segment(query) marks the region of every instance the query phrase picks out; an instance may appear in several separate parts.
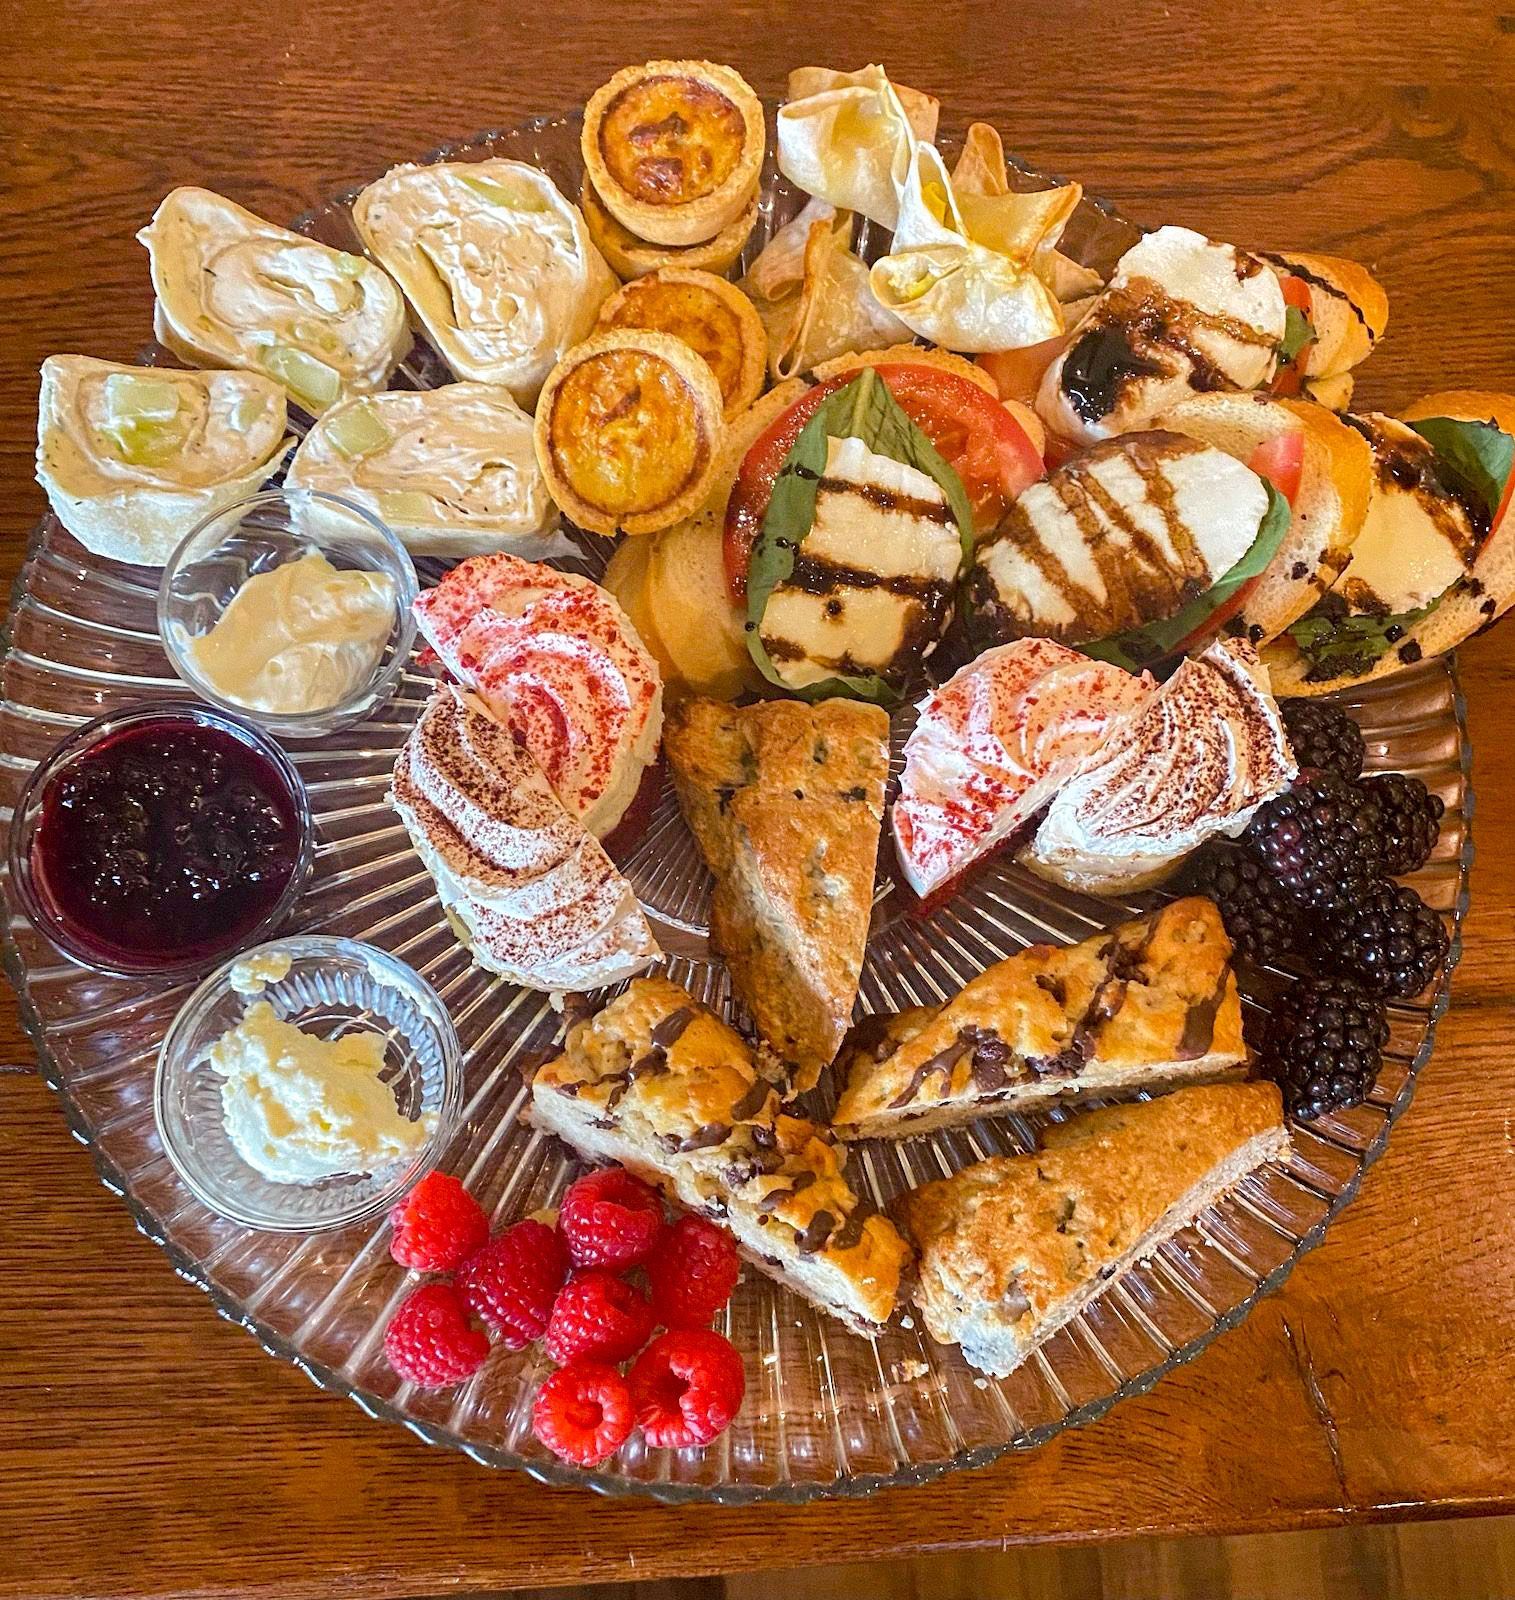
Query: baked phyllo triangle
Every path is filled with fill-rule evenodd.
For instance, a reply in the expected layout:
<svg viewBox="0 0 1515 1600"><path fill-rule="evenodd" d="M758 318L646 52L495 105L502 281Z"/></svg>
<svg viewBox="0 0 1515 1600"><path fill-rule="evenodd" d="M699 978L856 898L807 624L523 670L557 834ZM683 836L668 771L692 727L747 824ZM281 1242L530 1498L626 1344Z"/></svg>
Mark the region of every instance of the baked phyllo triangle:
<svg viewBox="0 0 1515 1600"><path fill-rule="evenodd" d="M1232 948L1214 903L1198 897L1184 899L1070 947L1033 946L986 969L944 1006L861 1028L845 1061L846 1084L832 1120L841 1138L901 1137L994 1114L1019 1113L1086 1097L1213 1080L1240 1072L1246 1059Z"/></svg>
<svg viewBox="0 0 1515 1600"><path fill-rule="evenodd" d="M1266 1162L1288 1159L1289 1142L1278 1089L1269 1082L1190 1087L1146 1103L1108 1107L1059 1123L1046 1131L1041 1148L1030 1154L987 1159L905 1195L897 1205L904 1229L919 1251L919 1275L914 1297L935 1340L959 1344L968 1363L994 1376L1004 1376L1123 1275Z"/></svg>
<svg viewBox="0 0 1515 1600"><path fill-rule="evenodd" d="M748 1007L762 1036L785 1063L796 1092L812 1087L835 1056L848 1028L860 977L870 914L888 760L888 718L881 708L840 699L814 705L777 701L742 707L696 698L669 713L664 743L683 812L716 879L711 912L711 938L726 960L737 996Z"/></svg>

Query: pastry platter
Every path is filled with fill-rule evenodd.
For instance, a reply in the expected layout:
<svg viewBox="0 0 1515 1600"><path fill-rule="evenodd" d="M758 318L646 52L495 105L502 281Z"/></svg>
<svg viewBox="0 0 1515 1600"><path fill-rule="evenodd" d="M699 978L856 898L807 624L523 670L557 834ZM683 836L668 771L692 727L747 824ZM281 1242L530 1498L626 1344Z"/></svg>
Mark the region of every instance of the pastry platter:
<svg viewBox="0 0 1515 1600"><path fill-rule="evenodd" d="M937 1337L906 1286L866 1338L810 1297L749 1268L712 1325L741 1356L746 1392L727 1427L706 1444L662 1449L636 1430L597 1462L562 1459L534 1431L534 1404L555 1363L542 1343L501 1344L461 1382L429 1387L401 1376L387 1355L386 1331L419 1280L391 1255L391 1226L375 1204L344 1225L249 1226L214 1207L164 1143L160 1051L207 964L175 977L82 964L30 920L33 891L8 871L6 964L43 1067L74 1132L141 1229L222 1312L319 1384L427 1441L543 1480L671 1501L799 1501L918 1483L1040 1443L1146 1389L1236 1323L1317 1244L1383 1150L1429 1056L1458 952L1472 856L1470 750L1453 660L1431 653L1386 677L1368 673L1334 697L1362 730L1365 772L1408 773L1445 804L1425 863L1403 877L1447 927L1445 953L1422 991L1387 1001L1388 1036L1371 1086L1288 1121L1287 1154L1255 1162L1189 1225L1100 1276L1103 1287L1001 1376ZM439 1063L451 1030L458 1046L455 1106L420 1083L410 1112L442 1117L424 1164L459 1178L497 1232L529 1216L550 1218L585 1163L531 1112L534 1076L563 1051L564 1031L620 993L620 971L582 1006L476 962L411 839L416 816L390 803L396 763L439 689L435 662L420 654L403 661L393 695L318 737L274 737L299 775L312 825L311 870L282 934L360 940L413 969L441 1005ZM59 741L104 713L189 697L160 640L160 570L91 553L50 513L38 527L13 596L5 640L0 729L7 812L21 813L26 783ZM1027 869L1009 850L992 855L934 899L915 899L884 827L857 996L860 1017L947 1006L982 973L1032 947L1074 945L1161 908L1179 891L1142 882L1096 894ZM658 972L749 1040L758 1029L710 932L713 879L666 763L652 764L627 822L603 835L610 860L629 883L662 957ZM1077 1120L1096 1093L1074 1106L1045 1103L847 1145L847 1193L890 1234L902 1195L987 1160L1043 1147L1049 1126ZM502 159L535 168L572 201L582 193L581 118L576 112L495 131L422 157L422 166ZM1059 237L1063 258L1107 283L1143 232L1105 205L1075 194ZM745 273L808 197L778 170L771 108L755 218L730 275ZM294 224L300 233L360 261L366 244L352 217L359 189L322 204ZM614 539L573 528L546 564L614 587ZM392 372L390 388L423 392L453 381L434 341L421 336ZM887 796L896 799L920 690L890 711ZM1250 1040L1284 989L1267 962L1240 998ZM837 1075L821 1073L818 1088L796 1081L797 1106L824 1129L838 1112ZM438 586L453 562L409 541L421 588ZM854 246L865 264L889 252L889 233L865 219ZM1062 193L1056 181L1010 165L1011 192ZM311 993L336 1006L347 991L312 980ZM154 344L141 365L174 365L176 356ZM950 160L964 143L944 132L934 144Z"/></svg>

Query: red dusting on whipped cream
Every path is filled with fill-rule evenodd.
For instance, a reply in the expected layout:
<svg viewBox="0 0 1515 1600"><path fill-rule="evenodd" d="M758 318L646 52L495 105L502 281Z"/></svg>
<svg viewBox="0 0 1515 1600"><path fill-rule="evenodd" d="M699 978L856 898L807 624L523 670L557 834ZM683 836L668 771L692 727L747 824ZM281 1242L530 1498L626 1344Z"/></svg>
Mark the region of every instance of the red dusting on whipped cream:
<svg viewBox="0 0 1515 1600"><path fill-rule="evenodd" d="M565 808L598 835L614 827L639 786L643 770L655 750L661 722L661 684L656 662L639 642L615 599L590 580L500 553L465 560L416 600L414 610L420 630L443 663L507 725L541 769Z"/></svg>

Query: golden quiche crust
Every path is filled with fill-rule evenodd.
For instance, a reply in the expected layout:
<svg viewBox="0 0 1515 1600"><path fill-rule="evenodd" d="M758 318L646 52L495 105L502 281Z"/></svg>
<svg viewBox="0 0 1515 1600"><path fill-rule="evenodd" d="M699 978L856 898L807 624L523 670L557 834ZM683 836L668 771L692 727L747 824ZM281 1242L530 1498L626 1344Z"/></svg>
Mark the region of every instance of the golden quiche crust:
<svg viewBox="0 0 1515 1600"><path fill-rule="evenodd" d="M763 389L768 339L752 302L728 281L704 271L668 267L646 275L624 286L600 307L598 322L601 329L628 328L659 331L673 335L699 354L710 367L720 387L727 421L747 408Z"/></svg>
<svg viewBox="0 0 1515 1600"><path fill-rule="evenodd" d="M568 352L549 377L535 413L534 440L538 461L554 499L566 515L583 528L608 535L650 533L679 521L703 504L714 477L724 429L721 389L706 362L672 334L638 329L613 329L595 335Z"/></svg>
<svg viewBox="0 0 1515 1600"><path fill-rule="evenodd" d="M745 211L759 176L765 145L764 111L751 88L734 69L703 60L653 61L622 69L595 93L586 105L581 143L587 174L609 212L637 237L662 245L687 246L713 239Z"/></svg>

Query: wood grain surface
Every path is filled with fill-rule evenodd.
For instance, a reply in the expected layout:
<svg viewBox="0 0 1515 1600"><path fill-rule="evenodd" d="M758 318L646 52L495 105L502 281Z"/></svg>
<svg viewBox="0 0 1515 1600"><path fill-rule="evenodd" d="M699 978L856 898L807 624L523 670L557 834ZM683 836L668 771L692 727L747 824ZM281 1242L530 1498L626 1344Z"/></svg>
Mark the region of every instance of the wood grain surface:
<svg viewBox="0 0 1515 1600"><path fill-rule="evenodd" d="M0 1019L0 1384L0 1594L394 1596L787 1566L1018 1541L1281 1528L1515 1507L1515 839L1515 623L1462 654L1476 755L1478 863L1453 1007L1412 1109L1354 1205L1278 1296L1152 1393L1036 1452L925 1489L794 1509L672 1509L546 1489L421 1446L277 1364L179 1280L96 1179L39 1079L9 1003ZM771 98L792 64L886 62L901 79L942 96L947 126L991 117L1012 149L1047 172L1072 174L1140 220L1184 222L1240 242L1331 249L1372 262L1392 294L1390 334L1360 379L1364 401L1392 405L1436 386L1515 386L1515 17L1471 0L1234 6L1216 0L816 3L554 0L552 5L208 0L191 7L83 0L9 0L0 69L7 219L0 249L0 547L7 582L43 500L31 480L36 367L55 350L129 360L150 326L146 257L131 235L173 183L203 182L277 219L450 139L577 102L624 62L680 53L733 61Z"/></svg>

